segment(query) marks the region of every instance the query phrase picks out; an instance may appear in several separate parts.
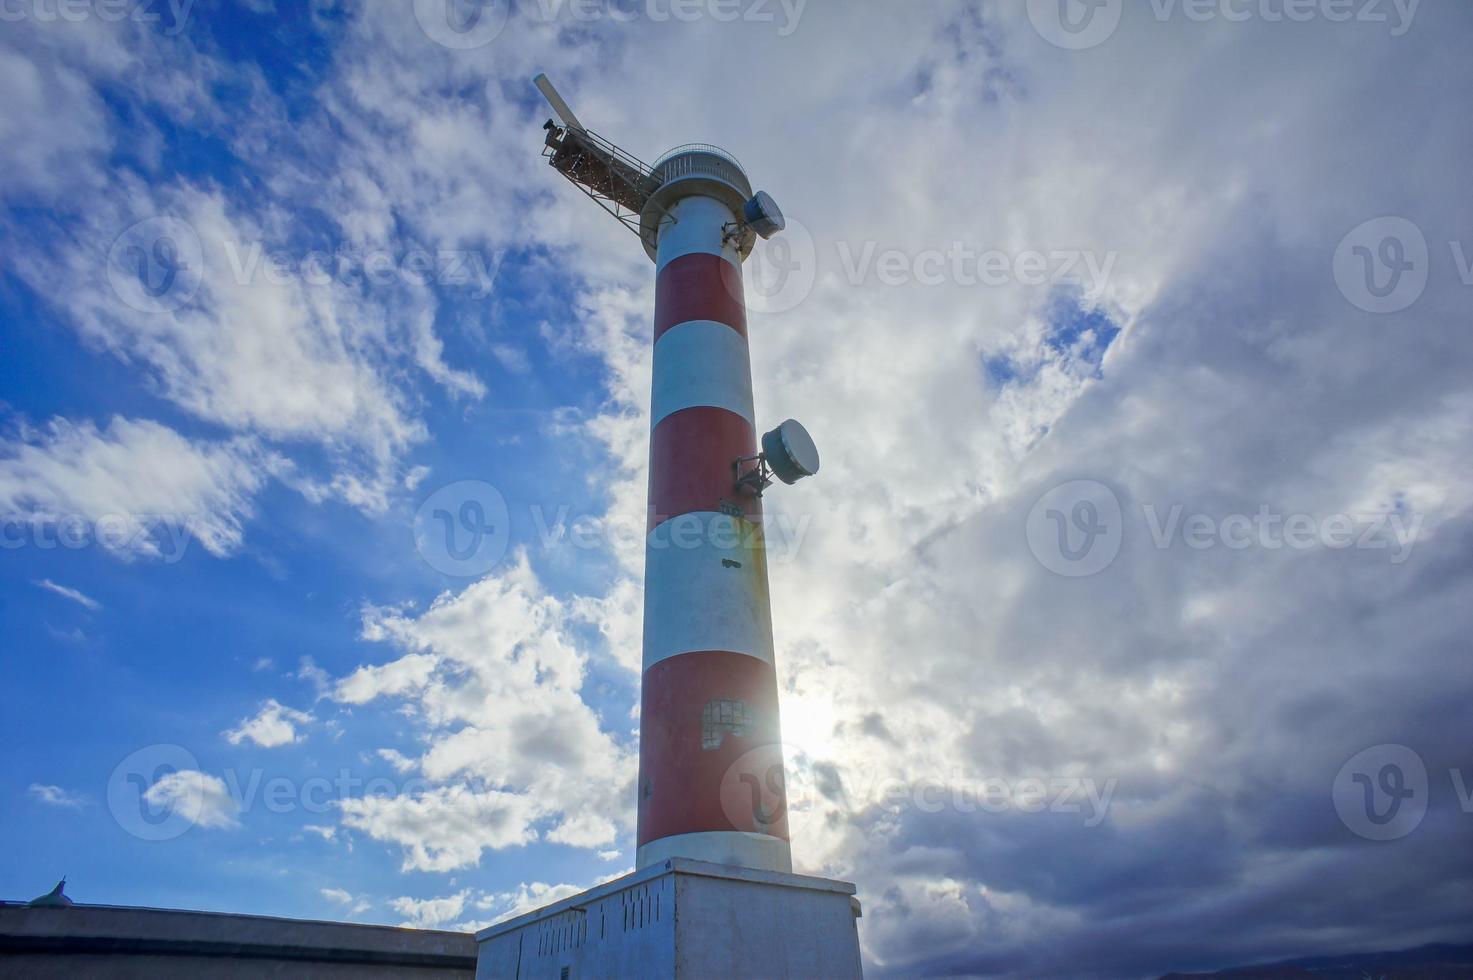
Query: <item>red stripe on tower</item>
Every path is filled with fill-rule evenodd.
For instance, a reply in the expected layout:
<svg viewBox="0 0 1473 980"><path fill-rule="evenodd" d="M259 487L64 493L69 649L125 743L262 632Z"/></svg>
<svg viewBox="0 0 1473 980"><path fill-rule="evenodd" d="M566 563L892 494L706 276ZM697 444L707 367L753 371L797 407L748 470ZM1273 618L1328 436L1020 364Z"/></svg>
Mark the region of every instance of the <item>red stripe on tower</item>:
<svg viewBox="0 0 1473 980"><path fill-rule="evenodd" d="M649 492L650 530L674 516L697 512L735 513L756 524L761 522L761 497L735 492L732 461L756 453L753 424L726 409L697 406L676 413L657 424L651 435L651 464Z"/></svg>
<svg viewBox="0 0 1473 980"><path fill-rule="evenodd" d="M728 325L745 338L747 334L741 270L734 262L724 256L705 252L694 252L679 256L659 271L656 286L656 309L653 334L656 341L673 325L692 320L711 320Z"/></svg>

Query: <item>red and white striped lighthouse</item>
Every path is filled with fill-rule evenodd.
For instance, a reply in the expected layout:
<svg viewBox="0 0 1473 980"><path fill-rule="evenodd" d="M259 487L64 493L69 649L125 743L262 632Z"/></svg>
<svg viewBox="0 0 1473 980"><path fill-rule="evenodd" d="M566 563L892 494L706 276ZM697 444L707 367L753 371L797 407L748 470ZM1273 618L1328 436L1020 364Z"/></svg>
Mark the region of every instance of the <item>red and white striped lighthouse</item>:
<svg viewBox="0 0 1473 980"><path fill-rule="evenodd" d="M772 758L754 750L768 746L781 766L777 687L760 496L737 485L736 461L757 455L748 341L736 214L699 179L686 195L671 201L658 229L649 495L650 518L646 554L637 867L679 856L771 870L792 870L781 778L771 779ZM744 178L734 162L706 148L666 157L678 168Z"/></svg>
<svg viewBox="0 0 1473 980"><path fill-rule="evenodd" d="M747 175L733 156L705 143L677 147L649 167L581 125L542 75L536 80L565 125L547 124L546 152L552 165L639 235L656 268L638 801L637 868L678 857L773 871L791 871L772 626L760 495L775 477L789 484L818 470L818 455L802 426L790 420L757 439L741 267L758 236L768 237L784 227L781 214L768 194L753 194Z"/></svg>

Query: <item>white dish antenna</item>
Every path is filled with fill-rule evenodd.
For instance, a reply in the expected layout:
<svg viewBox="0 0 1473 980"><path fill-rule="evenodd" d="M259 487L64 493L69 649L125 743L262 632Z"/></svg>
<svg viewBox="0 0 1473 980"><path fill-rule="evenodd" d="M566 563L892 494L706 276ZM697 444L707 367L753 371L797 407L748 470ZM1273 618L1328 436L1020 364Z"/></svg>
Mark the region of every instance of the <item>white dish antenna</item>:
<svg viewBox="0 0 1473 980"><path fill-rule="evenodd" d="M743 211L743 222L766 241L785 229L785 219L782 212L770 194L765 191L758 191L745 205Z"/></svg>
<svg viewBox="0 0 1473 980"><path fill-rule="evenodd" d="M761 440L764 456L774 475L785 484L791 485L799 480L817 474L820 464L819 453L813 440L804 427L795 420L789 419L764 435Z"/></svg>
<svg viewBox="0 0 1473 980"><path fill-rule="evenodd" d="M814 441L803 426L795 420L789 419L761 437L761 452L755 456L742 457L733 462L737 489L760 496L775 478L789 485L819 472L820 458Z"/></svg>

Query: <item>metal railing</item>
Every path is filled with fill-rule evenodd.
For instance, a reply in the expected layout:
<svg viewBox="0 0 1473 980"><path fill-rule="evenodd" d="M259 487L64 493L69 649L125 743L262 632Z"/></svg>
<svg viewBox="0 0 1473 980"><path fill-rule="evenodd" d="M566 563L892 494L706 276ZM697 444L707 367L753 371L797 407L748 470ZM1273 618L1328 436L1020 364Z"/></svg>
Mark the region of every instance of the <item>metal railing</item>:
<svg viewBox="0 0 1473 980"><path fill-rule="evenodd" d="M652 168L655 179L662 185L677 179L698 174L710 176L733 186L747 198L751 195L750 182L740 164L730 153L709 144L686 144L663 154Z"/></svg>
<svg viewBox="0 0 1473 980"><path fill-rule="evenodd" d="M654 169L607 139L590 130L580 130L581 134L597 147L638 173L642 177L650 177Z"/></svg>
<svg viewBox="0 0 1473 980"><path fill-rule="evenodd" d="M675 157L687 153L702 152L714 155L722 158L739 168L743 169L739 161L727 151L712 144L700 143L687 143L673 148L660 156L653 165L653 169L657 169L663 164Z"/></svg>

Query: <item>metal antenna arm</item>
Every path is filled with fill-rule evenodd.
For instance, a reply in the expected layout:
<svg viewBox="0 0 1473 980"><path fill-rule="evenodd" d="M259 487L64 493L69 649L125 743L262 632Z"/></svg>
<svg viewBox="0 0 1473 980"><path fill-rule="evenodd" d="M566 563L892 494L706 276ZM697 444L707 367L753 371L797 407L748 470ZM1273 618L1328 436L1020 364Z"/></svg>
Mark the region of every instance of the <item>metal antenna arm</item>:
<svg viewBox="0 0 1473 980"><path fill-rule="evenodd" d="M539 74L533 81L565 125L559 127L550 120L544 127L546 131L543 154L556 170L637 235L641 235L640 216L660 183L651 167L610 141L583 127L543 73Z"/></svg>
<svg viewBox="0 0 1473 980"><path fill-rule="evenodd" d="M564 125L573 129L580 130L584 128L566 102L561 96L548 78L545 73L539 73L533 80L534 84L548 102Z"/></svg>

